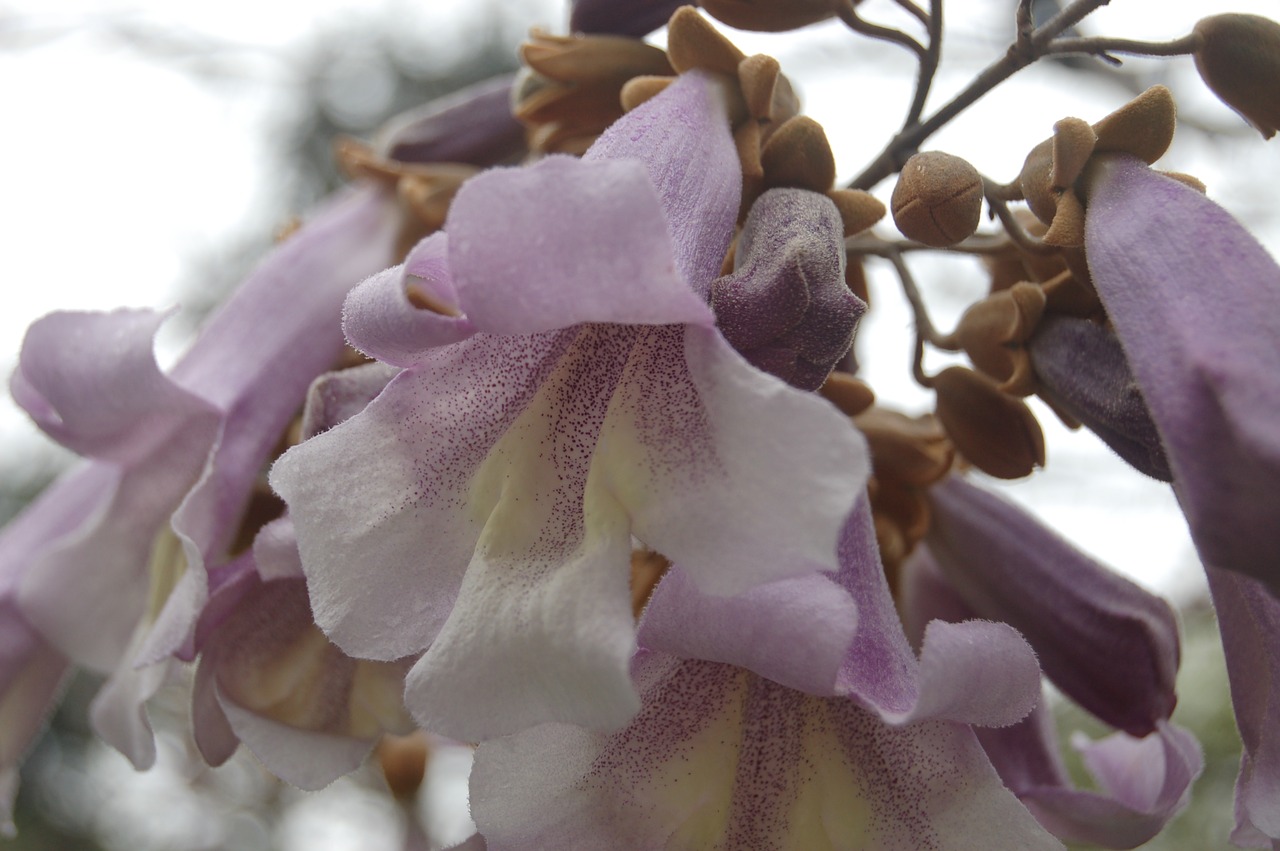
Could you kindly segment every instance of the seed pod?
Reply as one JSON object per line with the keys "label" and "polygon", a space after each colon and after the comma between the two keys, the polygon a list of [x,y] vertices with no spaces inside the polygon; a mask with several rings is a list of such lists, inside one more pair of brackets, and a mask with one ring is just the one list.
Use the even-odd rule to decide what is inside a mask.
{"label": "seed pod", "polygon": [[946,247],[956,244],[974,233],[980,220],[984,189],[982,178],[973,166],[961,158],[941,152],[925,152],[911,157],[904,166],[891,199],[891,208],[895,223],[903,234],[909,238],[933,247]]}
{"label": "seed pod", "polygon": [[1280,23],[1260,16],[1243,14],[1223,14],[1201,19],[1192,30],[1200,42],[1194,56],[1195,66],[1207,86],[1225,103],[1236,111],[1268,140],[1280,129]]}
{"label": "seed pod", "polygon": [[1026,476],[1045,462],[1045,445],[1042,431],[1035,417],[1023,402],[1000,391],[994,381],[984,375],[963,367],[950,367],[933,378],[937,399],[937,416],[960,453],[978,468],[995,477],[1009,480]]}

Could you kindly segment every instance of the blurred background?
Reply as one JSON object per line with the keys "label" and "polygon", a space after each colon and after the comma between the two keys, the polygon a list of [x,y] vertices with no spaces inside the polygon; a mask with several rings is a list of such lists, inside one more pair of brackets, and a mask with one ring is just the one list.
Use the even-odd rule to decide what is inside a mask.
{"label": "blurred background", "polygon": [[[182,306],[157,343],[162,364],[172,362],[200,323],[273,242],[276,233],[341,182],[330,154],[337,135],[368,136],[395,113],[515,66],[515,47],[532,24],[563,32],[568,14],[565,0],[309,0],[184,0],[0,0],[0,160],[8,167],[0,207],[0,374],[12,372],[26,325],[50,310]],[[96,682],[76,679],[25,770],[14,849],[401,849],[413,823],[424,825],[423,848],[466,837],[465,749],[437,749],[420,800],[396,803],[373,768],[317,794],[299,793],[275,782],[243,751],[221,770],[203,768],[183,733],[187,711],[181,695],[162,693],[155,711],[161,742],[158,768],[142,775],[90,735],[84,719]],[[1200,735],[1208,758],[1192,809],[1148,849],[1211,848],[1225,845],[1238,749],[1215,627],[1193,549],[1169,489],[1132,473],[1087,432],[1069,433],[1041,406],[1049,449],[1048,469],[1024,482],[996,485],[1090,552],[1144,584],[1173,597],[1184,613],[1186,641],[1179,721]],[[1068,114],[1095,121],[1155,82],[1170,86],[1182,109],[1179,135],[1161,167],[1195,174],[1277,254],[1280,226],[1273,191],[1280,154],[1206,91],[1188,60],[1130,60],[1118,69],[1090,60],[1057,60],[1032,67],[973,107],[925,145],[966,157],[988,176],[1007,181],[1019,171],[1024,154]],[[774,54],[803,97],[806,112],[825,126],[845,181],[877,154],[905,116],[915,65],[905,51],[829,23],[782,35],[730,34],[744,51]],[[872,260],[873,307],[858,340],[859,361],[881,398],[916,412],[930,408],[929,397],[910,384],[911,319],[889,270]],[[1014,0],[981,0],[949,6],[944,61],[930,100],[931,112],[1003,52],[1012,35]],[[0,402],[0,523],[12,516],[71,460],[37,432],[6,396]],[[1115,0],[1082,24],[1081,32],[1150,39],[1174,38],[1188,32],[1206,4],[1165,0]],[[939,325],[947,327],[987,285],[977,262],[961,258],[913,257],[910,262]],[[891,0],[865,0],[865,18],[911,29],[913,24]],[[1229,10],[1275,15],[1275,0],[1236,0]],[[1063,729],[1099,733],[1086,716],[1063,712]],[[1053,12],[1053,0],[1036,3],[1040,20]],[[876,190],[887,201],[892,181]]]}

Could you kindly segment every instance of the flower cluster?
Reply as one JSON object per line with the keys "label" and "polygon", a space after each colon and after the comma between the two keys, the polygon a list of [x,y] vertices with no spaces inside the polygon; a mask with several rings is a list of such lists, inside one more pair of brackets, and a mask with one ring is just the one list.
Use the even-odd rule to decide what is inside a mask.
{"label": "flower cluster", "polygon": [[[1233,842],[1280,847],[1280,502],[1279,266],[1192,178],[1153,171],[1175,126],[1171,95],[1158,88],[1095,124],[1065,118],[1005,187],[950,153],[915,151],[934,128],[921,115],[941,33],[941,0],[918,12],[930,43],[862,20],[856,2],[706,2],[706,13],[736,27],[778,32],[829,18],[919,52],[921,85],[905,129],[851,187],[835,188],[835,155],[771,57],[743,55],[698,11],[665,3],[581,1],[572,20],[589,35],[536,36],[522,51],[529,69],[397,122],[377,146],[341,150],[353,183],[272,252],[167,374],[156,365],[151,343],[163,313],[56,313],[31,326],[10,388],[47,435],[85,458],[0,533],[0,799],[12,799],[19,764],[72,666],[107,675],[91,711],[95,731],[144,769],[156,759],[146,701],[190,668],[193,736],[204,760],[217,766],[244,744],[280,779],[314,790],[357,768],[385,735],[422,731],[475,746],[469,849],[1061,848],[1064,841],[1131,848],[1156,835],[1186,802],[1203,761],[1195,737],[1171,721],[1180,656],[1178,616],[1164,600],[1128,581],[980,483],[981,475],[1021,478],[1045,463],[1044,435],[1022,397],[1036,394],[1178,495],[1218,608],[1243,750]],[[1266,133],[1274,132],[1274,85],[1280,81],[1280,26],[1248,15],[1211,18],[1174,46],[1060,37],[1065,17],[1035,27],[1024,7],[1018,61],[1064,52],[1195,53],[1205,80]],[[892,259],[917,317],[915,378],[936,393],[937,412],[914,416],[877,405],[850,352],[866,304],[864,257]],[[992,289],[948,335],[935,331],[903,255],[926,247],[986,254]],[[1062,766],[1043,680],[1116,732],[1080,748],[1097,788],[1077,788]],[[891,168],[903,172],[890,203],[905,241],[868,230],[886,211],[869,193]],[[967,354],[972,365],[925,374],[924,346]],[[672,14],[667,52],[634,40]],[[1003,230],[975,237],[985,199]],[[1238,52],[1255,68],[1247,81],[1227,67]]]}

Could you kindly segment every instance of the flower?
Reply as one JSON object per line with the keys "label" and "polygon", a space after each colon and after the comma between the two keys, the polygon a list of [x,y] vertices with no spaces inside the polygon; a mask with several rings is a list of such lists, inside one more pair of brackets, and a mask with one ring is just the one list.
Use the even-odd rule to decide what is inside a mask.
{"label": "flower", "polygon": [[967,723],[1013,724],[1030,710],[1039,692],[1039,670],[1027,644],[1007,626],[980,622],[931,625],[919,660],[906,642],[877,553],[870,512],[864,499],[842,529],[839,574],[833,579],[816,574],[778,581],[729,598],[700,594],[676,564],[658,586],[643,619],[632,672],[642,697],[642,711],[621,731],[597,732],[563,724],[547,724],[479,746],[471,780],[473,816],[490,849],[540,847],[747,848],[816,847],[933,848],[1058,848],[1001,785]]}
{"label": "flower", "polygon": [[1150,170],[1141,161],[1125,156],[1096,157],[1087,176],[1086,252],[1093,280],[1163,443],[1176,493],[1203,562],[1210,567],[1238,572],[1258,579],[1274,593],[1280,593],[1280,574],[1276,557],[1280,547],[1280,429],[1280,348],[1275,345],[1274,317],[1280,316],[1280,267],[1232,216],[1194,189]]}
{"label": "flower", "polygon": [[683,565],[700,588],[729,595],[800,570],[834,569],[837,533],[868,476],[865,445],[830,405],[749,367],[715,330],[706,299],[730,241],[739,200],[739,170],[725,112],[710,78],[691,73],[611,127],[581,161],[553,156],[530,168],[487,171],[460,190],[443,233],[420,244],[406,262],[357,288],[347,302],[345,327],[352,345],[403,370],[361,414],[285,453],[270,475],[293,517],[317,622],[344,651],[355,657],[389,660],[424,653],[407,678],[406,702],[419,722],[433,732],[473,741],[552,719],[616,728],[640,706],[626,669],[636,644],[627,581],[633,537]]}
{"label": "flower", "polygon": [[1173,680],[1177,664],[1177,626],[1168,605],[1085,557],[1013,506],[954,478],[932,489],[935,519],[930,535],[903,567],[903,604],[908,631],[917,641],[940,621],[961,622],[980,615],[1007,621],[1024,630],[1048,676],[1065,694],[1107,722],[1127,728],[1095,743],[1077,735],[1073,741],[1099,790],[1077,790],[1062,764],[1050,707],[1043,700],[1030,715],[1014,725],[975,731],[1002,780],[1051,832],[1062,839],[1114,848],[1131,848],[1153,837],[1183,808],[1204,761],[1194,736],[1166,720],[1174,705]]}
{"label": "flower", "polygon": [[[235,294],[169,374],[161,373],[152,353],[152,337],[165,315],[151,311],[125,310],[108,313],[56,313],[36,322],[28,332],[11,386],[14,397],[50,436],[89,459],[87,466],[68,474],[57,492],[76,507],[72,519],[54,520],[48,537],[20,553],[24,564],[13,595],[26,619],[51,644],[77,664],[112,675],[94,705],[95,728],[140,766],[150,765],[155,750],[141,705],[164,682],[165,666],[154,665],[174,652],[191,653],[191,630],[207,592],[206,569],[226,559],[258,476],[314,377],[335,363],[343,343],[337,319],[344,294],[361,276],[389,261],[394,233],[395,199],[380,189],[367,186],[335,197],[308,225],[277,248]],[[42,515],[56,511],[43,501],[27,510]],[[176,539],[171,547],[161,539],[170,524]]]}

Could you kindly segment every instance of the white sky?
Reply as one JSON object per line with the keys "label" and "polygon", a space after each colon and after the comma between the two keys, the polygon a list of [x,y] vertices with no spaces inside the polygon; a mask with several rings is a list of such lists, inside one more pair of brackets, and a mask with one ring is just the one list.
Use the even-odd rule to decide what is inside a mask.
{"label": "white sky", "polygon": [[[465,48],[465,32],[479,14],[557,28],[566,5],[554,0],[428,0],[370,3],[357,0],[131,0],[0,0],[0,159],[7,167],[0,207],[0,289],[0,374],[11,373],[25,326],[49,310],[169,305],[187,262],[221,244],[264,204],[265,119],[287,102],[290,80],[271,56],[289,52],[326,25],[357,20],[368,10],[390,9],[406,38],[422,38],[424,54],[438,62]],[[1049,439],[1050,470],[1011,489],[1016,498],[1032,503],[1066,533],[1142,581],[1166,586],[1195,560],[1168,488],[1138,480],[1090,436],[1052,428],[1052,415],[1042,412]],[[858,40],[838,25],[821,25],[798,35],[734,34],[743,50],[775,54],[805,96],[806,108],[828,131],[845,177],[874,156],[901,120],[912,78],[912,62],[902,49]],[[1047,68],[1025,71],[1022,78],[979,104],[927,144],[965,156],[994,178],[1012,178],[1028,148],[1047,135],[1054,121],[1070,113],[1094,121],[1129,98],[1119,87],[1089,87]],[[102,23],[116,21],[245,43],[244,78],[236,85],[210,86],[101,36]],[[1222,203],[1247,215],[1262,202],[1248,192],[1264,174],[1272,187],[1280,160],[1280,143],[1249,139],[1225,157],[1216,144],[1192,137],[1178,141],[1162,165],[1199,174]],[[934,107],[1004,49],[1013,25],[987,3],[968,2],[949,4],[949,57],[935,86]],[[921,407],[925,397],[905,384],[910,320],[893,289],[877,284],[876,321],[860,340],[865,364],[882,397]],[[1193,0],[1114,0],[1090,19],[1097,31],[1132,37],[1171,38],[1186,33],[1207,4]],[[1133,60],[1155,82],[1169,82],[1186,114],[1236,133],[1241,123],[1204,90],[1187,59],[1164,62]],[[44,441],[6,397],[0,405],[0,457],[23,455]],[[1277,0],[1238,0],[1220,9],[1277,15]],[[871,19],[898,20],[891,0],[868,0],[861,8]],[[959,305],[955,287],[934,290],[925,277],[925,290],[942,307]],[[960,270],[955,286],[975,297],[982,285],[975,272]],[[1261,236],[1275,253],[1280,233],[1273,218]]]}

